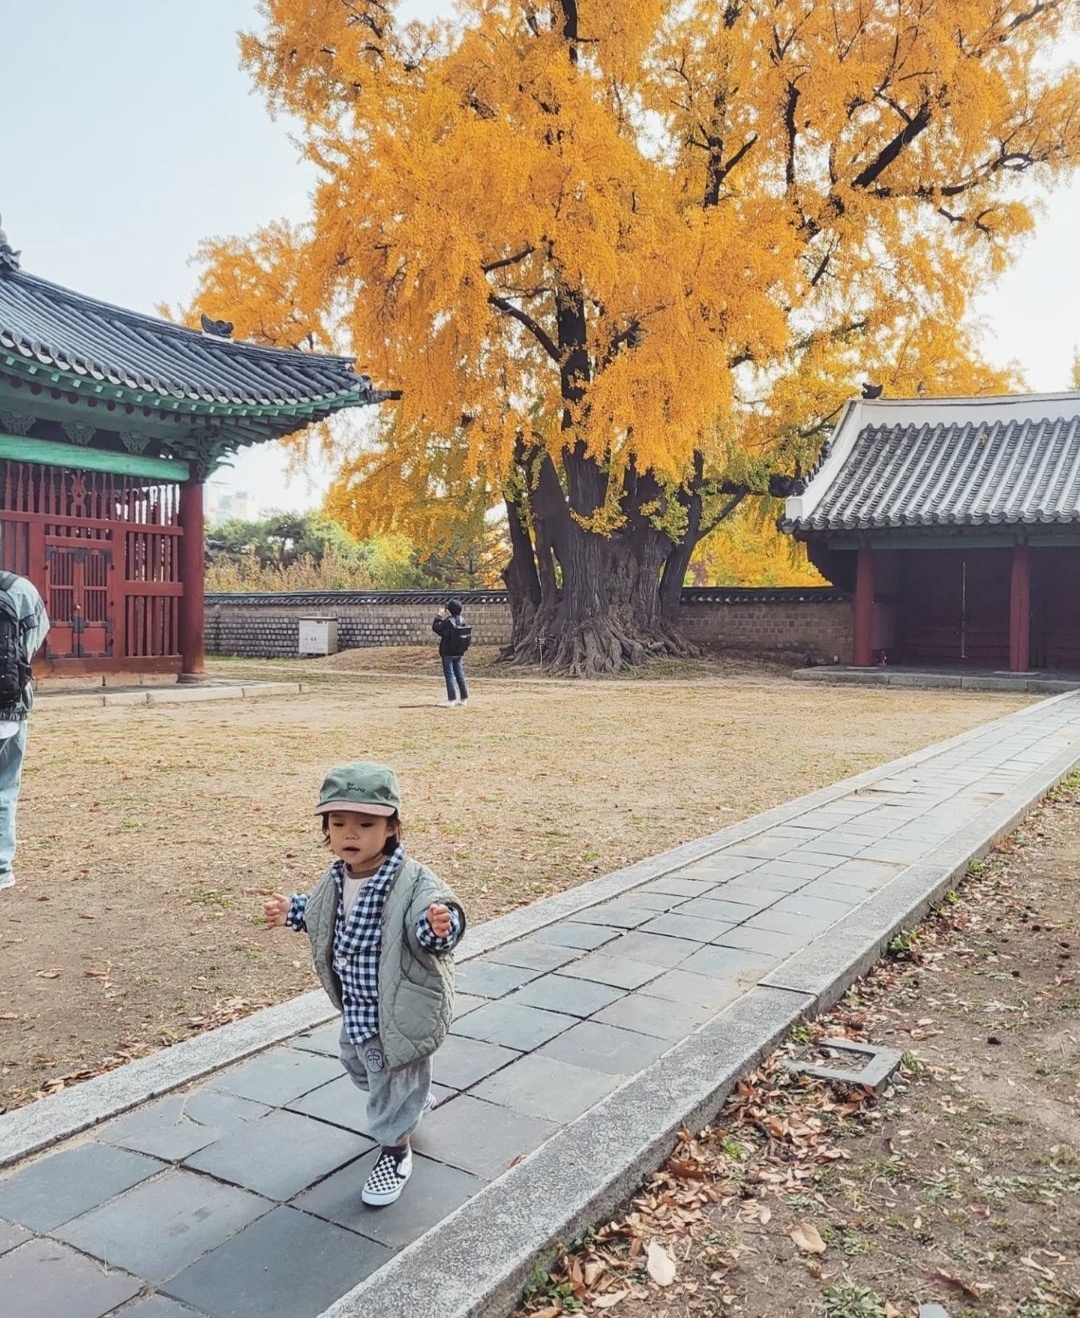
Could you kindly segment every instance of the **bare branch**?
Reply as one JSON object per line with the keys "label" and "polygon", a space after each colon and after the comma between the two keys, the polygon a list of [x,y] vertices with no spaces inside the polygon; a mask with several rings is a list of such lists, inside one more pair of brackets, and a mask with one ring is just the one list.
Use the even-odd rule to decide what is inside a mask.
{"label": "bare branch", "polygon": [[482,271],[487,274],[499,269],[521,262],[534,253],[535,248],[530,246],[515,254],[486,263],[481,266]]}
{"label": "bare branch", "polygon": [[875,159],[852,180],[852,187],[869,188],[916,137],[927,128],[931,120],[931,110],[929,102],[924,102],[917,112],[879,153]]}
{"label": "bare branch", "polygon": [[557,364],[561,364],[561,356],[558,347],[552,338],[534,318],[505,298],[492,293],[488,297],[489,303],[520,323],[530,332],[552,360]]}

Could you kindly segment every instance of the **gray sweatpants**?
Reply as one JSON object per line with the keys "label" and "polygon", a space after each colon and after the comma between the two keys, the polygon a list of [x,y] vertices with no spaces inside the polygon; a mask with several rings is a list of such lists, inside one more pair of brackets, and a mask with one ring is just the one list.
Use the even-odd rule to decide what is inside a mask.
{"label": "gray sweatpants", "polygon": [[419,1123],[431,1086],[432,1063],[430,1057],[396,1069],[387,1066],[380,1038],[376,1035],[357,1046],[349,1041],[343,1027],[339,1041],[341,1060],[353,1083],[367,1095],[367,1133],[380,1144],[387,1146],[399,1146],[410,1136]]}

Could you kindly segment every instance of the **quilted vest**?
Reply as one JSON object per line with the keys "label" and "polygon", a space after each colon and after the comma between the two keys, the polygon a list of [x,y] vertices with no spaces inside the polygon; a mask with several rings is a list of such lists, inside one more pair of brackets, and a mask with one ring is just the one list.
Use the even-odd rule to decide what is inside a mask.
{"label": "quilted vest", "polygon": [[[453,1016],[454,988],[454,961],[452,953],[432,953],[423,948],[416,939],[416,923],[434,901],[456,908],[463,933],[466,915],[450,889],[421,863],[406,858],[387,894],[382,914],[382,941],[378,972],[379,994],[379,1033],[387,1063],[393,1070],[433,1054],[447,1035]],[[337,905],[337,892],[332,870],[328,868],[312,892],[305,911],[305,921],[318,979],[339,1012],[342,1008],[341,986],[333,967],[333,944]]]}

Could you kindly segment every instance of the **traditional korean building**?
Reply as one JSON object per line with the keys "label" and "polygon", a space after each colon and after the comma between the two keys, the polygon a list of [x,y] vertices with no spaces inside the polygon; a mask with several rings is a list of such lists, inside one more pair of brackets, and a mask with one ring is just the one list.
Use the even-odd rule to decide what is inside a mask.
{"label": "traditional korean building", "polygon": [[816,470],[788,501],[780,527],[805,543],[811,560],[831,582],[854,592],[854,664],[1080,671],[1080,393],[954,399],[856,400],[848,403]]}
{"label": "traditional korean building", "polygon": [[349,407],[381,400],[349,359],[265,348],[230,340],[231,326],[205,320],[202,333],[88,298],[28,273],[0,231],[0,567],[30,577],[44,596],[52,625],[43,654],[34,661],[36,674],[143,672],[197,674],[203,669],[203,496],[205,480],[224,459],[246,446],[283,436]]}

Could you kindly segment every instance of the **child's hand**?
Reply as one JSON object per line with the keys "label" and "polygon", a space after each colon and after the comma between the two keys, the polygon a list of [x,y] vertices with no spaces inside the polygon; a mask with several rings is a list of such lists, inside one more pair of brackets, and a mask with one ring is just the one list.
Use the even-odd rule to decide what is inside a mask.
{"label": "child's hand", "polygon": [[432,904],[426,911],[427,918],[436,937],[443,938],[451,933],[453,926],[451,911],[446,905],[438,904]]}
{"label": "child's hand", "polygon": [[285,925],[290,903],[286,896],[279,894],[272,894],[264,903],[263,911],[267,924],[272,927],[281,927]]}

